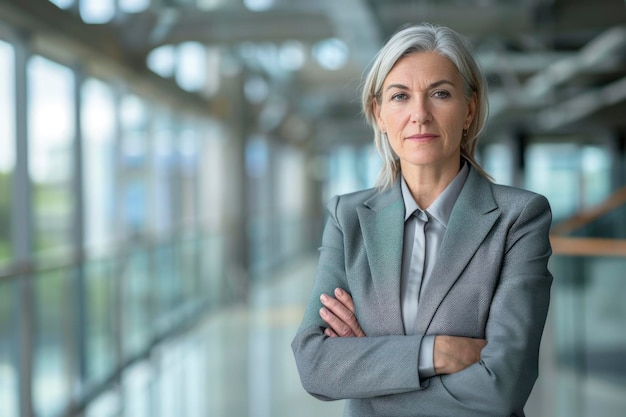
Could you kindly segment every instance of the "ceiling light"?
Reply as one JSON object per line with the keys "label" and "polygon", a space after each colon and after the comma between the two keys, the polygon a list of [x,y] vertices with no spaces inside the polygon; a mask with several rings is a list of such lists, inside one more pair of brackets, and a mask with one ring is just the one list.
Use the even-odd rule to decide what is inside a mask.
{"label": "ceiling light", "polygon": [[265,11],[270,9],[273,5],[274,1],[272,0],[244,0],[244,5],[250,10],[256,12]]}
{"label": "ceiling light", "polygon": [[342,68],[347,62],[349,54],[349,49],[345,42],[336,38],[331,38],[317,43],[313,46],[312,53],[320,65],[325,68],[331,70],[337,70]]}

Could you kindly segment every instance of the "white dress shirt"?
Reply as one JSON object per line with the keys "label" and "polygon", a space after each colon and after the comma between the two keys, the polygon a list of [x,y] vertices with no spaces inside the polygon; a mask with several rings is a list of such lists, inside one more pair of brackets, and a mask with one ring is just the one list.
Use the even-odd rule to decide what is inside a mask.
{"label": "white dress shirt", "polygon": [[[418,313],[419,299],[422,288],[432,279],[436,280],[436,277],[431,277],[432,268],[436,261],[439,248],[444,236],[452,210],[469,174],[468,161],[462,160],[463,165],[455,178],[428,208],[424,210],[419,207],[412,196],[403,177],[401,179],[401,186],[405,207],[404,241],[402,258],[401,287],[401,302],[404,328],[407,335],[415,334],[415,326]],[[423,337],[419,355],[418,372],[420,378],[430,377],[435,375],[433,356],[435,334]],[[419,231],[423,226],[424,234]],[[418,250],[414,252],[414,245]]]}

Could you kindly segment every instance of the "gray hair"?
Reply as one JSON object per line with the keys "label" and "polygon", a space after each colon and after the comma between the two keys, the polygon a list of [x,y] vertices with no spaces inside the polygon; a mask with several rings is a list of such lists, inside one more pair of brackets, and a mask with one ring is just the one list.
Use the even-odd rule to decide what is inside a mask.
{"label": "gray hair", "polygon": [[418,52],[436,52],[449,59],[456,67],[464,83],[465,95],[469,100],[476,93],[476,113],[461,142],[461,155],[470,162],[478,172],[490,180],[491,178],[476,161],[474,155],[479,136],[483,130],[488,116],[488,104],[486,80],[470,51],[467,41],[456,32],[447,27],[424,23],[401,27],[387,42],[377,54],[364,81],[362,96],[362,108],[367,121],[374,128],[374,142],[383,162],[376,184],[379,189],[388,188],[394,184],[400,173],[400,165],[398,157],[390,146],[388,138],[378,127],[374,107],[374,100],[380,104],[382,87],[386,77],[399,59],[407,55]]}

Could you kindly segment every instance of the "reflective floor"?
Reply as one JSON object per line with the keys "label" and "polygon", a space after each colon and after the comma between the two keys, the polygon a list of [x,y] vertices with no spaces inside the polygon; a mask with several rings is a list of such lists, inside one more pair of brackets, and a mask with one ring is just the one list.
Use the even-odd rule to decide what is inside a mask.
{"label": "reflective floor", "polygon": [[315,269],[315,259],[307,259],[293,264],[268,283],[251,288],[250,306],[235,307],[211,318],[203,325],[198,342],[215,354],[207,355],[206,371],[208,376],[206,392],[210,400],[206,403],[207,416],[292,417],[296,415],[303,417],[323,416],[328,417],[341,416],[344,402],[322,402],[308,395],[303,389],[300,383],[290,345],[302,315],[313,281]]}
{"label": "reflective floor", "polygon": [[[125,373],[119,388],[95,401],[87,410],[86,417],[288,417],[341,417],[344,402],[322,402],[308,395],[301,387],[290,346],[312,286],[316,259],[312,257],[295,262],[264,283],[252,286],[248,303],[241,303],[210,315],[193,330],[181,337],[160,346],[146,363],[140,363]],[[570,367],[557,358],[559,339],[555,324],[560,323],[563,309],[563,290],[556,286],[550,315],[544,335],[540,364],[540,377],[526,407],[528,417],[615,417],[624,415],[626,400],[623,377],[606,379]],[[625,355],[612,361],[613,366],[622,366]]]}
{"label": "reflective floor", "polygon": [[135,366],[125,373],[121,389],[103,396],[87,409],[87,417],[294,417],[342,416],[343,402],[322,402],[308,395],[301,387],[290,345],[302,315],[314,278],[315,258],[295,262],[270,281],[251,288],[249,303],[233,306],[211,315],[191,332],[175,340],[163,344],[148,362]]}

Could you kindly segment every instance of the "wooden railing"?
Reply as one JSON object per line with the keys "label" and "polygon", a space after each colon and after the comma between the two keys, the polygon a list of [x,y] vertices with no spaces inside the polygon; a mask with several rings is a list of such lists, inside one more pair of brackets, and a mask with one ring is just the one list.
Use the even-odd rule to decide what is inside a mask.
{"label": "wooden railing", "polygon": [[623,205],[626,205],[626,187],[616,191],[608,198],[597,206],[587,210],[584,210],[573,216],[553,226],[550,234],[550,238],[554,254],[576,256],[611,256],[626,257],[626,239],[583,237],[572,237],[567,235],[581,228],[611,211]]}

